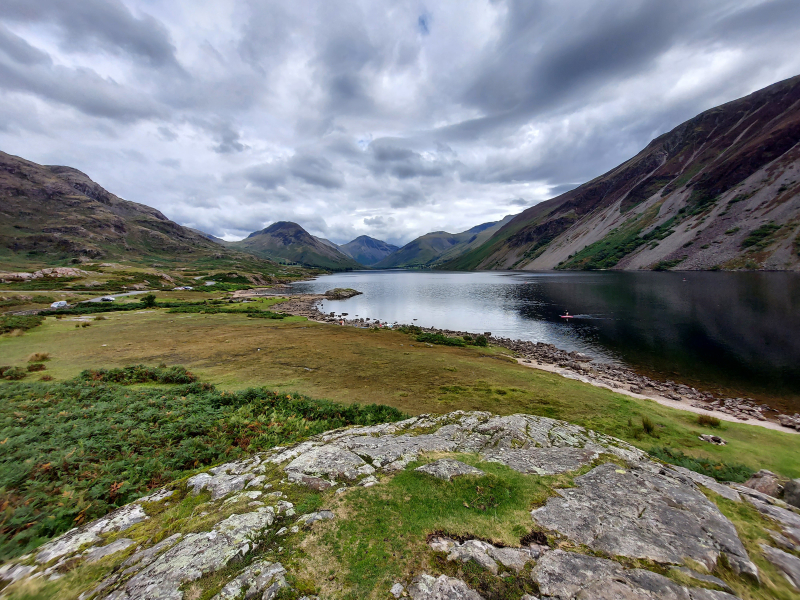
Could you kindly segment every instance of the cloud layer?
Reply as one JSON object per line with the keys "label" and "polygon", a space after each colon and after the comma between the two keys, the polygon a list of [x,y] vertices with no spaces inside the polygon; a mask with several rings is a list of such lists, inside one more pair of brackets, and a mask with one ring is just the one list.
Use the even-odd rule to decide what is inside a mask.
{"label": "cloud layer", "polygon": [[655,0],[555,2],[547,0],[441,1],[430,5],[418,0],[369,1],[153,0],[4,0],[0,5],[0,149],[42,163],[78,167],[115,194],[156,207],[176,221],[228,239],[238,239],[277,220],[294,220],[316,234],[342,244],[363,233],[399,244],[432,230],[459,231],[521,210],[598,175],[635,154],[654,137],[704,110],[800,72],[800,4],[794,0]]}

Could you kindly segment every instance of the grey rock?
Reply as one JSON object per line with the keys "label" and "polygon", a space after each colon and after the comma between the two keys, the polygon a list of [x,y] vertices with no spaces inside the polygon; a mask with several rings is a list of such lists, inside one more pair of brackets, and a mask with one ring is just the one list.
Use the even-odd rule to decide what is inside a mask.
{"label": "grey rock", "polygon": [[124,571],[122,575],[127,576],[143,568],[153,562],[160,553],[173,545],[182,537],[182,534],[176,533],[149,548],[136,552],[124,562],[122,566],[129,568]]}
{"label": "grey rock", "polygon": [[432,550],[448,553],[447,559],[453,561],[467,562],[472,560],[495,575],[499,572],[498,562],[506,567],[519,572],[533,557],[529,548],[497,547],[487,542],[479,540],[467,540],[461,543],[446,537],[435,536],[428,541]]}
{"label": "grey rock", "polygon": [[238,599],[251,600],[260,595],[263,599],[268,600],[275,596],[280,588],[288,587],[285,579],[286,569],[279,563],[271,563],[267,561],[257,561],[248,567],[239,575],[227,583],[219,593],[214,596],[212,600],[227,600]]}
{"label": "grey rock", "polygon": [[795,479],[787,482],[784,487],[784,501],[789,505],[800,508],[800,479]]}
{"label": "grey rock", "polygon": [[774,542],[780,547],[785,550],[790,551],[800,551],[800,546],[793,540],[773,531],[768,531]]}
{"label": "grey rock", "polygon": [[724,439],[718,436],[709,434],[705,434],[698,436],[699,440],[711,443],[715,445],[725,445],[728,443]]}
{"label": "grey rock", "polygon": [[335,516],[333,512],[329,510],[323,510],[311,513],[301,516],[296,522],[301,523],[304,525],[311,525],[318,521],[327,520],[331,520],[335,518]]}
{"label": "grey rock", "polygon": [[412,600],[483,600],[483,597],[473,590],[470,589],[463,581],[442,575],[436,578],[426,574],[421,574],[413,580],[407,591]]}
{"label": "grey rock", "polygon": [[9,563],[0,567],[0,581],[4,581],[8,583],[13,583],[26,577],[36,570],[35,566],[22,565],[13,563]]}
{"label": "grey rock", "polygon": [[779,522],[785,529],[790,528],[800,530],[800,515],[785,508],[764,502],[752,496],[745,496],[748,501],[762,513]]}
{"label": "grey rock", "polygon": [[726,582],[714,576],[706,574],[699,573],[691,569],[684,567],[677,567],[674,569],[694,579],[717,586],[728,592],[734,593],[733,591]]}
{"label": "grey rock", "polygon": [[651,600],[657,598],[667,600],[734,600],[736,597],[724,592],[711,591],[700,588],[686,588],[661,575],[641,569],[624,569],[620,564],[610,560],[567,552],[560,550],[556,550],[548,553],[538,561],[532,572],[532,576],[539,586],[542,596],[556,600]]}
{"label": "grey rock", "polygon": [[417,471],[429,474],[437,478],[449,481],[454,477],[465,475],[473,475],[480,476],[485,474],[483,471],[457,460],[449,459],[441,459],[414,469]]}
{"label": "grey rock", "polygon": [[496,575],[499,570],[497,562],[487,553],[491,545],[485,542],[478,540],[468,540],[460,544],[455,544],[451,549],[447,559],[453,561],[467,562],[472,560],[485,569]]}
{"label": "grey rock", "polygon": [[782,572],[788,581],[796,588],[800,588],[800,559],[793,555],[761,543],[761,546],[765,557]]}
{"label": "grey rock", "polygon": [[575,480],[578,487],[559,490],[560,497],[551,498],[544,507],[532,511],[532,517],[540,525],[560,533],[593,549],[615,555],[652,560],[659,563],[681,565],[687,557],[698,561],[713,569],[721,552],[725,553],[735,570],[757,577],[757,570],[750,560],[733,526],[703,494],[670,475],[671,471],[653,473],[643,469],[623,469],[609,463],[599,466]]}
{"label": "grey rock", "polygon": [[730,487],[719,483],[714,479],[710,477],[679,466],[670,466],[671,469],[689,478],[696,484],[704,487],[731,501],[741,501],[740,494]]}
{"label": "grey rock", "polygon": [[116,510],[101,518],[83,526],[71,530],[40,548],[36,556],[36,563],[45,564],[56,558],[63,557],[77,552],[82,546],[100,541],[100,534],[123,531],[148,518],[140,504],[135,502]]}
{"label": "grey rock", "polygon": [[750,488],[767,495],[778,498],[783,489],[778,478],[773,472],[766,470],[760,470],[753,475],[748,481],[743,484],[746,487]]}
{"label": "grey rock", "polygon": [[332,445],[326,445],[313,448],[292,460],[285,469],[286,472],[295,472],[313,476],[327,476],[333,478],[344,477],[348,479],[356,479],[359,474],[358,469],[366,464],[364,460],[349,450]]}
{"label": "grey rock", "polygon": [[483,453],[487,461],[501,463],[519,472],[528,474],[549,475],[575,470],[590,463],[600,455],[599,449],[595,449],[564,447],[552,447],[551,448],[505,449],[488,450]]}
{"label": "grey rock", "polygon": [[329,481],[318,477],[311,476],[296,472],[288,472],[287,475],[288,480],[293,483],[304,485],[316,491],[325,491],[334,485]]}
{"label": "grey rock", "polygon": [[181,600],[183,595],[179,588],[185,583],[197,580],[204,575],[215,572],[247,554],[251,549],[248,537],[270,526],[274,521],[274,515],[269,506],[250,513],[232,515],[219,523],[209,532],[188,534],[178,543],[162,553],[151,563],[129,579],[121,588],[105,598],[119,600]]}
{"label": "grey rock", "polygon": [[364,487],[372,487],[378,484],[378,480],[375,476],[371,475],[370,476],[364,479],[360,482],[359,481],[359,486]]}
{"label": "grey rock", "polygon": [[[221,473],[213,476],[206,473],[201,473],[192,477],[187,480],[187,486],[192,487],[195,495],[206,489],[211,491],[212,500],[216,500],[234,492],[242,490],[250,480],[254,479],[253,475],[249,473],[241,475],[234,474],[230,475],[217,471]],[[219,466],[217,470],[222,469]]]}
{"label": "grey rock", "polygon": [[92,548],[86,552],[84,556],[87,563],[94,563],[110,555],[124,550],[135,544],[134,540],[127,538],[120,538],[104,546],[96,547]]}
{"label": "grey rock", "polygon": [[404,586],[400,583],[396,583],[391,587],[390,592],[394,597],[399,599],[403,594],[405,590]]}

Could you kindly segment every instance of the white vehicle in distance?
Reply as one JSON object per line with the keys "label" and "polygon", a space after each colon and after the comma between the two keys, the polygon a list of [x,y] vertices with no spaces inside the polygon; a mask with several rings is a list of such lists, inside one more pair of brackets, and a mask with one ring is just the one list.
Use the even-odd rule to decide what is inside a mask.
{"label": "white vehicle in distance", "polygon": [[115,297],[111,296],[104,296],[100,298],[101,302],[111,302],[115,301]]}
{"label": "white vehicle in distance", "polygon": [[63,301],[57,301],[52,303],[50,307],[56,309],[61,308],[65,308],[69,305],[66,301],[62,300]]}

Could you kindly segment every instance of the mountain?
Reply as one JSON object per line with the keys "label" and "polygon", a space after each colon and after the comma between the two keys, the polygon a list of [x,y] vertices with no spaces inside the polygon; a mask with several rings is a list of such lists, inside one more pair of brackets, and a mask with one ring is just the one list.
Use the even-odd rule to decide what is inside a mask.
{"label": "mountain", "polygon": [[500,221],[481,224],[461,233],[453,234],[441,231],[426,234],[412,241],[374,265],[374,268],[423,267],[433,267],[454,259],[486,242],[490,237],[514,217],[508,216]]}
{"label": "mountain", "polygon": [[383,241],[364,235],[362,235],[348,243],[338,247],[340,251],[344,253],[363,265],[368,266],[372,266],[399,249],[398,247]]}
{"label": "mountain", "polygon": [[522,212],[480,246],[442,266],[451,269],[674,269],[679,270],[740,269],[800,270],[800,75],[698,115],[652,141],[642,152],[618,167],[577,188]]}
{"label": "mountain", "polygon": [[226,244],[226,241],[222,239],[195,228],[186,227],[191,231],[209,240],[222,245]]}
{"label": "mountain", "polygon": [[82,172],[68,166],[43,166],[0,151],[0,266],[12,270],[42,265],[53,265],[84,261],[88,259],[118,260],[149,265],[155,261],[166,266],[238,267],[254,271],[277,271],[277,265],[220,246],[202,233],[182,226],[170,220],[157,210],[145,205],[124,200],[107,191]]}
{"label": "mountain", "polygon": [[252,233],[244,240],[228,243],[227,246],[262,257],[280,261],[287,261],[309,266],[335,270],[358,269],[363,268],[360,264],[334,247],[311,235],[298,224],[291,222],[282,221],[277,222],[262,230]]}

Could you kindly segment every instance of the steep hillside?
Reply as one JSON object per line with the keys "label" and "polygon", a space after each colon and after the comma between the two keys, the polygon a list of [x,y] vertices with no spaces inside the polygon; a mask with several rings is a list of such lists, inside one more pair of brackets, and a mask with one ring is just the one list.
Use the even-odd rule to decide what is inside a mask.
{"label": "steep hillside", "polygon": [[398,247],[383,241],[364,235],[362,235],[346,244],[339,246],[339,250],[346,254],[361,264],[367,266],[372,266],[399,249]]}
{"label": "steep hillside", "polygon": [[443,266],[455,269],[676,269],[680,270],[739,269],[800,270],[800,75],[703,113],[652,141],[641,153],[611,171],[571,191],[525,210],[481,246]]}
{"label": "steep hillside", "polygon": [[313,267],[320,267],[333,270],[360,269],[362,265],[332,246],[311,235],[296,223],[283,221],[277,222],[262,230],[253,233],[243,240],[237,242],[229,243],[228,246],[265,258],[281,261],[287,261]]}
{"label": "steep hillside", "polygon": [[500,221],[481,224],[461,233],[451,234],[443,231],[428,233],[412,241],[374,265],[375,268],[422,267],[433,267],[454,259],[486,242],[496,232],[514,217],[508,216]]}
{"label": "steep hillside", "polygon": [[163,267],[192,266],[207,268],[235,268],[264,273],[277,271],[277,265],[222,247],[203,234],[177,224],[154,208],[124,200],[107,191],[82,172],[66,166],[43,166],[0,151],[0,270],[17,270],[43,266],[63,265],[97,259],[150,265],[155,262]]}

